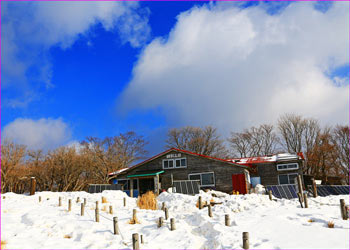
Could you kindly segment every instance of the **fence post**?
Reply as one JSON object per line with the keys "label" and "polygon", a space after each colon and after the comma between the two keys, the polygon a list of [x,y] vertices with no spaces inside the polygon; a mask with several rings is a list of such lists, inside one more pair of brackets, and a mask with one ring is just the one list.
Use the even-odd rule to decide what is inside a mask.
{"label": "fence post", "polygon": [[344,199],[340,199],[340,204],[341,216],[343,220],[346,220],[345,201]]}
{"label": "fence post", "polygon": [[87,198],[84,198],[84,206],[86,206],[87,200]]}
{"label": "fence post", "polygon": [[312,178],[312,182],[313,192],[313,197],[316,198],[317,196],[317,189],[316,182],[314,178]]}
{"label": "fence post", "polygon": [[304,202],[305,208],[308,208],[308,198],[307,193],[304,193]]}
{"label": "fence post", "polygon": [[41,196],[40,195],[38,199],[40,203],[42,200]]}
{"label": "fence post", "polygon": [[35,194],[36,186],[36,181],[35,177],[31,177],[30,190],[30,195],[34,195]]}
{"label": "fence post", "polygon": [[144,244],[143,235],[140,235],[140,238],[141,244]]}
{"label": "fence post", "polygon": [[123,204],[125,208],[126,205],[126,197],[123,198]]}
{"label": "fence post", "polygon": [[71,211],[72,203],[70,198],[68,201],[68,211]]}
{"label": "fence post", "polygon": [[112,214],[113,214],[113,206],[111,204],[109,207],[109,213]]}
{"label": "fence post", "polygon": [[225,226],[230,226],[230,219],[229,214],[225,214]]}
{"label": "fence post", "polygon": [[132,233],[132,240],[133,248],[134,250],[139,249],[140,249],[139,244],[139,237],[138,233],[134,233],[133,235]]}
{"label": "fence post", "polygon": [[202,209],[202,198],[200,195],[198,198],[198,205],[199,209]]}
{"label": "fence post", "polygon": [[163,217],[159,217],[158,225],[158,229],[159,228],[163,226]]}
{"label": "fence post", "polygon": [[137,218],[136,213],[137,215],[137,210],[135,209],[133,209],[133,213],[132,220],[136,223],[137,222]]}
{"label": "fence post", "polygon": [[81,203],[81,216],[84,216],[84,210],[85,206],[84,203]]}
{"label": "fence post", "polygon": [[114,233],[115,235],[119,235],[118,226],[118,218],[117,217],[113,217],[113,223]]}
{"label": "fence post", "polygon": [[62,197],[59,197],[58,207],[59,205],[59,207],[62,206]]}
{"label": "fence post", "polygon": [[[299,194],[300,192],[302,196],[303,195],[303,189],[302,181],[300,173],[297,178],[297,179]],[[303,203],[303,196],[302,197],[301,195],[301,197]]]}
{"label": "fence post", "polygon": [[169,218],[168,209],[166,206],[164,210],[165,214],[165,220],[167,220]]}
{"label": "fence post", "polygon": [[80,197],[77,197],[76,203],[79,203],[80,201]]}
{"label": "fence post", "polygon": [[165,206],[165,202],[162,202],[162,205],[161,210],[163,210],[164,212]]}
{"label": "fence post", "polygon": [[96,205],[95,209],[99,209],[99,203],[100,202],[96,201]]}
{"label": "fence post", "polygon": [[347,204],[345,207],[345,215],[346,219],[349,219],[349,207]]}
{"label": "fence post", "polygon": [[268,193],[269,195],[269,199],[272,200],[272,193],[271,189]]}
{"label": "fence post", "polygon": [[214,216],[212,214],[212,208],[210,204],[208,206],[208,216],[210,217]]}
{"label": "fence post", "polygon": [[172,218],[170,220],[170,230],[173,231],[176,229],[175,224],[175,220],[176,219]]}
{"label": "fence post", "polygon": [[298,198],[302,209],[303,207],[303,198],[302,193],[298,192],[298,194],[297,192]]}
{"label": "fence post", "polygon": [[98,222],[99,222],[99,209],[96,208],[95,211],[95,221]]}
{"label": "fence post", "polygon": [[247,232],[243,232],[243,249],[249,249],[249,233]]}

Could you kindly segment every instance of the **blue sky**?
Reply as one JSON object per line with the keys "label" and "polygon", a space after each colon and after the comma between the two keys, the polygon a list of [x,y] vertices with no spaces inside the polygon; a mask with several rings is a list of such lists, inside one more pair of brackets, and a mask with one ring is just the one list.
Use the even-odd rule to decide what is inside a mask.
{"label": "blue sky", "polygon": [[[1,54],[1,125],[2,137],[10,137],[33,148],[43,147],[48,149],[82,140],[87,136],[106,137],[133,130],[145,136],[150,142],[149,149],[153,154],[163,149],[166,131],[169,127],[214,125],[225,136],[231,131],[235,131],[264,122],[273,123],[283,112],[293,112],[318,118],[325,124],[348,123],[348,95],[349,62],[348,3],[339,3],[335,6],[328,3],[266,3],[246,2],[242,4],[232,3],[180,2],[101,3],[92,8],[87,4],[74,6],[70,3],[56,3],[56,8],[42,2],[22,4],[1,2],[2,33]],[[301,96],[309,101],[276,108],[285,94],[293,104],[296,96]],[[339,38],[336,45],[329,37],[330,32]],[[338,104],[324,105],[330,100],[339,100]],[[292,37],[288,37],[287,29],[297,33]],[[316,13],[314,19],[309,22],[309,13]],[[270,71],[277,75],[270,79]],[[258,80],[251,77],[256,73]],[[288,66],[281,66],[280,60]],[[326,41],[317,43],[326,37]]]}

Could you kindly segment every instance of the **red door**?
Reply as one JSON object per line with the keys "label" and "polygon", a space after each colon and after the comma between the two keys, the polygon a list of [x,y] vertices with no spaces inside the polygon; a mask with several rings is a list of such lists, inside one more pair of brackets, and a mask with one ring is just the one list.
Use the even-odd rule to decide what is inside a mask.
{"label": "red door", "polygon": [[233,191],[238,191],[240,195],[241,194],[247,194],[247,187],[246,183],[245,174],[235,174],[233,175],[232,176],[232,183]]}

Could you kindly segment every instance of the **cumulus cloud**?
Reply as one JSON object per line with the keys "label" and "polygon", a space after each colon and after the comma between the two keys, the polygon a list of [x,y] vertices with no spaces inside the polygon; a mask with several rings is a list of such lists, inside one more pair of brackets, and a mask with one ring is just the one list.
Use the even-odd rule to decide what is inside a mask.
{"label": "cumulus cloud", "polygon": [[205,125],[210,124],[218,127],[225,133],[268,122],[275,122],[281,114],[291,112],[317,118],[326,123],[348,123],[349,84],[339,84],[339,78],[332,78],[330,72],[339,67],[349,63],[349,3],[336,2],[325,11],[317,10],[312,3],[303,2],[288,5],[279,13],[272,15],[263,7],[259,6],[242,9],[236,5],[223,3],[219,4],[210,4],[194,8],[179,15],[177,22],[167,38],[156,38],[145,48],[133,70],[133,77],[125,91],[119,98],[118,109],[121,113],[133,110],[147,110],[161,107],[171,126],[194,125]]}
{"label": "cumulus cloud", "polygon": [[[91,35],[91,27],[97,24],[101,24],[104,29],[108,31],[115,32],[123,43],[128,43],[134,47],[140,47],[149,39],[150,29],[148,22],[149,10],[144,8],[141,8],[137,2],[109,2],[97,1],[94,2],[1,2],[2,13],[1,16],[1,53],[2,87],[20,89],[23,93],[27,93],[32,90],[33,86],[28,84],[28,79],[43,83],[48,87],[52,86],[51,81],[51,69],[49,49],[54,46],[58,46],[64,49],[69,48],[79,37]],[[28,68],[32,69],[31,75],[28,74]],[[25,98],[24,94],[21,98]]]}
{"label": "cumulus cloud", "polygon": [[44,118],[37,120],[28,119],[22,118],[18,118],[12,122],[8,124],[3,128],[2,135],[2,141],[7,139],[16,142],[16,143],[26,145],[30,149],[53,149],[59,146],[61,146],[70,142],[71,136],[71,130],[68,125],[61,119]]}

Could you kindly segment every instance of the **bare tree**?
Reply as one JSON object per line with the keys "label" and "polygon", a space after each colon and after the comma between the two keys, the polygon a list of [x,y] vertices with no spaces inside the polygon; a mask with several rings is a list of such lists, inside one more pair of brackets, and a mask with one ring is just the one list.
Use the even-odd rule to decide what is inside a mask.
{"label": "bare tree", "polygon": [[187,127],[169,129],[168,133],[168,137],[166,141],[166,148],[172,148],[172,147],[181,149],[186,150],[200,154],[223,158],[227,156],[227,151],[224,145],[223,140],[220,139],[220,135],[217,133],[217,129],[210,126],[207,126],[203,128],[187,126]]}
{"label": "bare tree", "polygon": [[278,121],[278,128],[280,132],[282,139],[282,146],[289,152],[301,152],[303,148],[303,136],[306,124],[306,123],[302,116],[293,114],[286,114],[282,116],[281,116]]}
{"label": "bare tree", "polygon": [[343,176],[346,183],[349,184],[349,131],[349,126],[345,126],[337,125],[333,130],[333,134],[332,139],[333,143],[335,146],[335,151],[337,156],[336,159],[337,164],[341,175]]}
{"label": "bare tree", "polygon": [[129,167],[134,162],[145,157],[146,151],[144,148],[147,143],[142,136],[137,135],[135,132],[129,132],[113,137],[107,137],[103,139],[92,137],[88,137],[87,140],[82,142],[83,149],[82,152],[89,159],[89,163],[91,170],[89,173],[94,180],[98,182],[105,183],[108,181],[108,173],[124,168]]}
{"label": "bare tree", "polygon": [[23,166],[26,153],[26,147],[23,145],[19,145],[6,139],[1,146],[1,192],[8,192],[8,191],[12,192],[16,181],[19,169]]}
{"label": "bare tree", "polygon": [[243,157],[259,156],[268,155],[275,153],[277,146],[278,142],[278,138],[274,130],[273,125],[265,124],[256,127],[252,127],[249,129],[244,130],[244,132],[240,133],[231,133],[231,137],[228,140],[231,146],[234,156]]}

